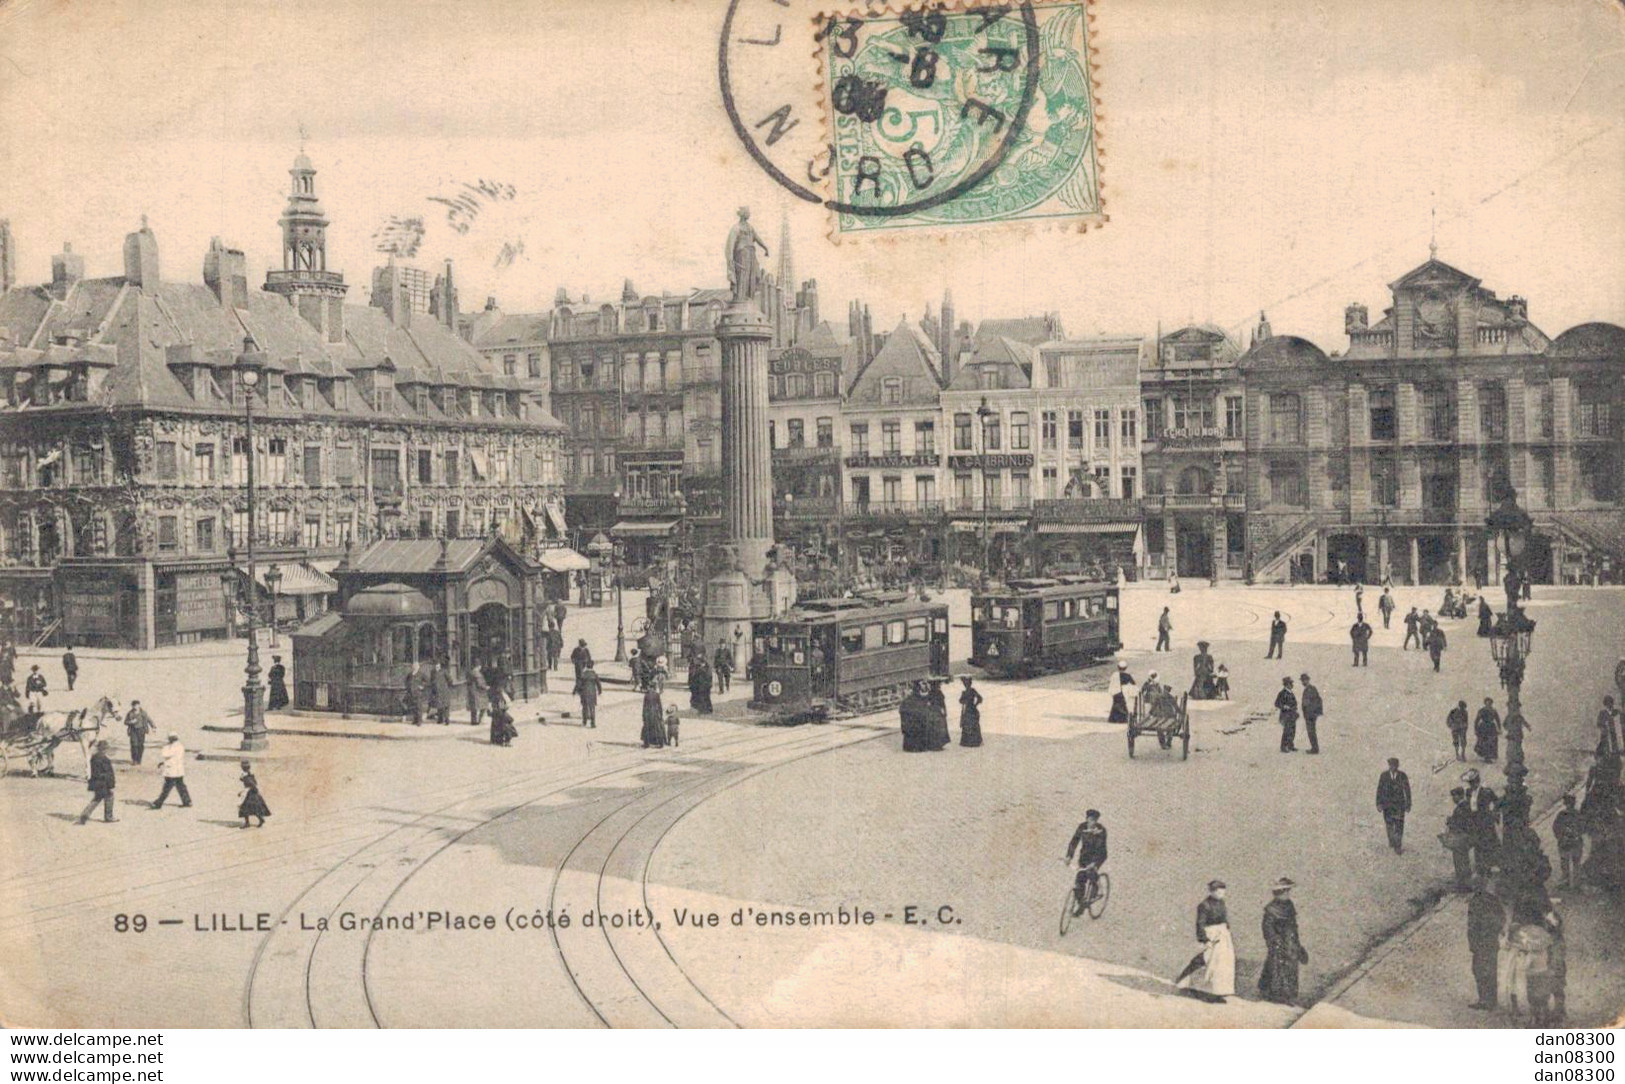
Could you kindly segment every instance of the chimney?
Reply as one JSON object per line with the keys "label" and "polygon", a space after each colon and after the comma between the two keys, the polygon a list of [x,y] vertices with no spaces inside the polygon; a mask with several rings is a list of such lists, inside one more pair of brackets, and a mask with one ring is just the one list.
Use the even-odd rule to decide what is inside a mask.
{"label": "chimney", "polygon": [[498,308],[497,300],[494,295],[488,295],[485,304],[485,312],[495,312]]}
{"label": "chimney", "polygon": [[71,287],[84,278],[84,256],[73,252],[71,243],[64,242],[62,253],[51,256],[52,276],[52,293],[59,298],[63,297]]}
{"label": "chimney", "polygon": [[1509,318],[1515,321],[1522,322],[1528,322],[1528,312],[1527,301],[1523,296],[1513,295],[1506,298],[1506,307]]}
{"label": "chimney", "polygon": [[1358,303],[1352,303],[1345,308],[1345,332],[1351,335],[1357,331],[1365,330],[1368,326],[1368,310],[1365,305]]}
{"label": "chimney", "polygon": [[456,332],[458,309],[452,261],[447,259],[443,275],[437,276],[430,298],[430,312],[441,324]]}
{"label": "chimney", "polygon": [[245,257],[243,251],[223,246],[219,237],[213,237],[206,255],[203,270],[204,282],[224,307],[235,309],[246,308],[248,292]]}
{"label": "chimney", "polygon": [[126,282],[150,292],[156,292],[160,284],[158,250],[155,237],[148,225],[147,218],[143,214],[140,228],[126,236],[123,252]]}
{"label": "chimney", "polygon": [[395,256],[391,253],[386,266],[374,269],[371,302],[372,306],[380,308],[395,326],[404,328],[410,325],[410,307],[401,283]]}

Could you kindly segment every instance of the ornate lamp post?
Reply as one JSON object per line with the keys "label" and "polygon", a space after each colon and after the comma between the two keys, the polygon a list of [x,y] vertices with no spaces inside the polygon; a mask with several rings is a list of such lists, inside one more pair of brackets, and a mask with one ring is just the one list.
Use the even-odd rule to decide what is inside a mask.
{"label": "ornate lamp post", "polygon": [[1491,629],[1490,647],[1507,691],[1508,707],[1506,725],[1509,732],[1522,733],[1521,688],[1526,662],[1532,651],[1532,638],[1536,623],[1525,614],[1518,604],[1526,569],[1525,558],[1533,531],[1532,519],[1516,504],[1516,492],[1504,478],[1500,487],[1500,504],[1485,520],[1492,537],[1499,537],[1506,558],[1507,570],[1505,578],[1506,608]]}
{"label": "ornate lamp post", "polygon": [[283,576],[278,564],[272,562],[265,575],[265,583],[270,596],[271,603],[268,620],[271,634],[270,646],[274,649],[278,648],[277,610],[278,588]]}
{"label": "ornate lamp post", "polygon": [[255,349],[251,339],[245,339],[243,351],[234,367],[243,392],[247,463],[246,470],[248,524],[246,546],[249,604],[247,608],[247,655],[245,668],[243,733],[240,748],[244,752],[262,751],[268,747],[268,734],[264,717],[264,688],[260,682],[260,668],[257,643],[257,576],[254,541],[257,519],[255,476],[255,453],[252,416],[255,392],[267,363],[267,355]]}
{"label": "ornate lamp post", "polygon": [[981,445],[980,470],[983,491],[980,502],[982,511],[982,534],[981,589],[986,590],[989,581],[990,560],[989,495],[987,483],[988,458],[987,439],[987,419],[995,414],[984,395],[976,411],[979,425]]}
{"label": "ornate lamp post", "polygon": [[627,659],[624,630],[623,595],[623,577],[625,565],[623,543],[616,543],[611,555],[613,573],[615,581],[617,626],[616,631],[616,643],[614,661],[624,663]]}
{"label": "ornate lamp post", "polygon": [[1220,576],[1220,562],[1223,556],[1217,544],[1217,530],[1220,520],[1223,498],[1217,490],[1219,482],[1215,481],[1214,485],[1209,494],[1210,516],[1210,586],[1217,587]]}

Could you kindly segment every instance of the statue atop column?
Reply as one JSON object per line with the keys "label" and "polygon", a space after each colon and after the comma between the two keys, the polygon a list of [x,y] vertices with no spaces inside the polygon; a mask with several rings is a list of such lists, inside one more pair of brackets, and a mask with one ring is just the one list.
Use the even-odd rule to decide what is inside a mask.
{"label": "statue atop column", "polygon": [[730,231],[726,245],[725,257],[727,261],[729,285],[732,289],[732,297],[735,302],[748,301],[754,297],[759,286],[760,278],[759,262],[755,250],[759,246],[764,257],[769,254],[768,248],[750,224],[750,211],[748,207],[739,207],[738,212],[739,220]]}

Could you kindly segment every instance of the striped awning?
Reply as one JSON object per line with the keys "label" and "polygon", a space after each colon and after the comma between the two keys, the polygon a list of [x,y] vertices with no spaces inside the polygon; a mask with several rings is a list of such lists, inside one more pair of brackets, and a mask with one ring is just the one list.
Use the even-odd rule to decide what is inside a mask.
{"label": "striped awning", "polygon": [[547,519],[551,525],[557,538],[564,539],[569,537],[562,507],[550,503],[544,505]]}
{"label": "striped awning", "polygon": [[589,560],[574,550],[562,546],[542,549],[537,553],[537,559],[542,566],[550,571],[559,572],[585,571],[591,568]]}
{"label": "striped awning", "polygon": [[[340,586],[334,579],[306,562],[275,565],[281,576],[276,588],[277,595],[323,595],[337,592]],[[265,577],[271,565],[258,565],[256,569],[256,580],[260,587],[270,590]]]}
{"label": "striped awning", "polygon": [[677,520],[660,520],[656,521],[622,521],[615,524],[610,530],[610,534],[630,537],[663,537],[669,535],[677,525]]}

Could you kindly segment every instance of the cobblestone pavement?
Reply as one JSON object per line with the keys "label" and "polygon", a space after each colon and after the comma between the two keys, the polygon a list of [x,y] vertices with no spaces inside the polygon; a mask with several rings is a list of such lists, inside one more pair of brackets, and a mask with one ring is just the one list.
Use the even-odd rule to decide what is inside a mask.
{"label": "cobblestone pavement", "polygon": [[[0,821],[9,873],[0,886],[0,936],[14,977],[0,993],[6,1023],[383,1026],[1062,1023],[1280,1026],[1297,1013],[1252,999],[1261,953],[1257,913],[1275,876],[1294,876],[1309,951],[1304,994],[1338,993],[1303,1024],[1377,1018],[1464,1025],[1447,1006],[1471,1000],[1461,919],[1432,909],[1449,867],[1435,840],[1456,771],[1443,723],[1447,703],[1499,694],[1486,645],[1456,622],[1441,676],[1379,628],[1369,671],[1348,667],[1349,593],[1317,588],[1125,591],[1125,657],[1140,678],[1153,666],[1183,686],[1195,638],[1207,638],[1232,671],[1236,700],[1198,706],[1191,760],[1143,748],[1129,761],[1120,728],[1106,724],[1105,668],[1014,683],[986,681],[985,748],[904,757],[889,715],[820,727],[778,728],[686,719],[681,750],[639,749],[636,696],[612,687],[595,733],[576,727],[563,691],[527,706],[518,744],[496,750],[474,729],[350,723],[358,740],[281,734],[258,774],[274,814],[266,829],[238,829],[235,762],[206,760],[188,766],[195,806],[150,811],[157,774],[128,766],[117,743],[119,824],[76,826],[83,782],[13,776],[0,783]],[[1527,745],[1537,810],[1573,781],[1612,660],[1625,596],[1614,591],[1543,590],[1530,611],[1541,621],[1526,694],[1536,732]],[[87,659],[78,695],[139,695],[194,748],[230,753],[233,703],[241,670],[229,654],[153,660]],[[1242,997],[1217,1007],[1174,996],[1167,981],[1194,949],[1190,916],[1209,876],[1229,881]],[[1101,807],[1112,830],[1113,895],[1106,916],[1057,933],[1065,843],[1085,805]],[[1329,702],[1320,758],[1277,754],[1273,720],[1258,720],[1284,673],[1315,675]],[[1388,852],[1371,794],[1386,755],[1401,756],[1417,794],[1405,856]],[[1572,903],[1571,990],[1590,961],[1601,1000],[1620,975],[1617,957],[1587,948],[1599,900]],[[755,926],[751,910],[875,911],[873,926]],[[613,653],[613,609],[572,615],[566,637],[586,636],[600,658]],[[1291,617],[1286,666],[1262,660],[1265,624],[1276,607]],[[1152,657],[1155,616],[1173,606],[1175,653]],[[379,915],[416,917],[414,929],[343,929]],[[145,933],[117,931],[119,914],[147,918]],[[587,912],[623,916],[620,926],[585,926]],[[542,929],[508,929],[514,914],[543,917]],[[716,928],[678,922],[678,913],[719,916]],[[489,916],[498,930],[443,928]],[[1379,961],[1350,985],[1345,978],[1362,960]]]}

